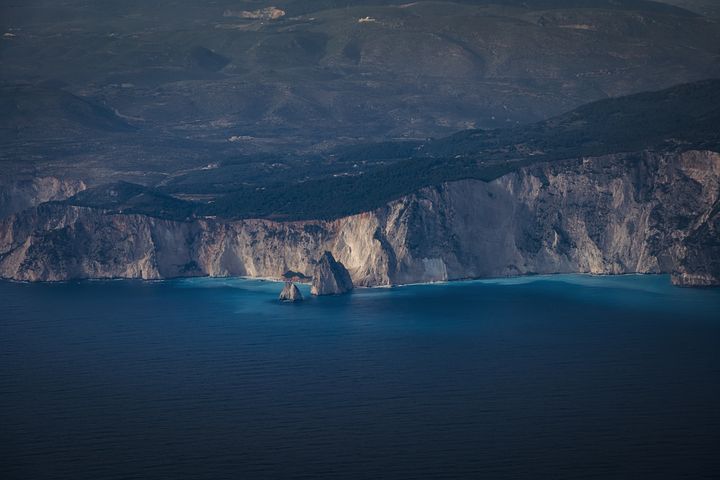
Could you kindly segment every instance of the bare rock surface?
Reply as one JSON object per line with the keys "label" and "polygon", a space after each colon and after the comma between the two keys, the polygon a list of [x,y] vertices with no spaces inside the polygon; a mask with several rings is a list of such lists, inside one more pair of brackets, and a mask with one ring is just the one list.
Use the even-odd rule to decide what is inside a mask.
{"label": "bare rock surface", "polygon": [[68,179],[61,179],[56,177],[45,176],[28,179],[20,179],[12,181],[0,181],[0,218],[4,217],[45,202],[64,200],[75,195],[87,187],[82,180]]}
{"label": "bare rock surface", "polygon": [[632,273],[669,273],[677,285],[706,286],[720,284],[720,154],[708,151],[691,151],[683,153],[628,153],[539,164],[516,171],[491,182],[466,180],[425,188],[376,210],[329,221],[278,222],[267,220],[223,221],[219,219],[172,221],[136,214],[109,213],[98,209],[48,203],[0,218],[0,277],[28,281],[48,281],[87,278],[168,278],[182,276],[241,276],[282,278],[287,271],[323,279],[317,287],[320,293],[346,289],[347,283],[332,265],[341,263],[355,286],[371,286],[530,274],[571,273],[615,274]]}
{"label": "bare rock surface", "polygon": [[303,296],[297,286],[291,282],[285,282],[285,285],[283,289],[280,294],[279,299],[285,302],[299,302],[303,300]]}
{"label": "bare rock surface", "polygon": [[319,260],[314,270],[311,291],[312,295],[334,295],[346,293],[353,289],[353,284],[349,273],[342,263],[336,261],[331,253],[326,250]]}

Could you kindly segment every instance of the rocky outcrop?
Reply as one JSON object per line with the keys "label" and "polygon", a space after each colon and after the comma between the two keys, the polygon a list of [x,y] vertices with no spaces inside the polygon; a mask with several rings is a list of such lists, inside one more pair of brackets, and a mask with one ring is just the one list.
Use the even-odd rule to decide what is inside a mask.
{"label": "rocky outcrop", "polygon": [[48,201],[58,201],[67,199],[86,189],[85,183],[80,180],[62,179],[47,176],[28,179],[4,182],[0,180],[0,218],[1,218]]}
{"label": "rocky outcrop", "polygon": [[302,294],[296,285],[291,282],[285,282],[285,285],[279,296],[279,300],[286,302],[299,302],[303,300]]}
{"label": "rocky outcrop", "polygon": [[318,261],[314,270],[311,291],[312,295],[336,295],[350,292],[353,288],[353,284],[349,273],[343,264],[336,261],[331,253],[326,250]]}
{"label": "rocky outcrop", "polygon": [[696,220],[690,228],[687,236],[679,245],[676,252],[677,260],[672,278],[674,284],[683,286],[706,287],[720,284],[720,201],[716,201],[714,205],[707,214]]}
{"label": "rocky outcrop", "polygon": [[670,273],[679,285],[720,285],[718,233],[719,229],[720,153],[695,151],[680,154],[641,153],[605,156],[533,165],[490,182],[466,180],[423,189],[373,211],[329,221],[277,222],[266,220],[222,221],[211,219],[178,222],[131,214],[106,213],[102,210],[47,203],[0,220],[0,276],[20,280],[60,280],[80,278],[164,278],[195,275],[271,277],[280,279],[288,270],[310,277],[316,269],[316,261],[326,250],[347,269],[355,287],[529,274],[584,272],[597,274],[646,273]]}
{"label": "rocky outcrop", "polygon": [[285,11],[273,6],[268,7],[252,11],[238,11],[227,9],[223,14],[224,17],[235,17],[244,19],[263,20],[276,20],[286,15]]}

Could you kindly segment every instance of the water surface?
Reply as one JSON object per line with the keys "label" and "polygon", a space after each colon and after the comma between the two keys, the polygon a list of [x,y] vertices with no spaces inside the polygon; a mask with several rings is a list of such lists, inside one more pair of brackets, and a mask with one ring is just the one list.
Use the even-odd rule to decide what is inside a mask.
{"label": "water surface", "polygon": [[0,478],[46,479],[414,478],[716,478],[720,468],[720,291],[672,288],[666,276],[554,276],[359,290],[348,296],[312,299],[298,306],[277,303],[280,284],[251,280],[199,279],[158,282],[111,281],[50,284],[0,283]]}

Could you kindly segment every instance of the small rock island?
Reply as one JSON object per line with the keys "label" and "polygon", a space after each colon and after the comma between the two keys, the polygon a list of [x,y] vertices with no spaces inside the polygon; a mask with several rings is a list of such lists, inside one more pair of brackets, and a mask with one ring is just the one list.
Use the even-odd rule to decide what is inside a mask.
{"label": "small rock island", "polygon": [[285,285],[278,299],[284,302],[300,302],[304,299],[298,287],[294,283],[290,282],[285,282]]}
{"label": "small rock island", "polygon": [[343,264],[336,261],[330,252],[325,251],[317,263],[314,270],[311,291],[311,295],[336,295],[350,292],[353,288],[353,284],[349,273]]}

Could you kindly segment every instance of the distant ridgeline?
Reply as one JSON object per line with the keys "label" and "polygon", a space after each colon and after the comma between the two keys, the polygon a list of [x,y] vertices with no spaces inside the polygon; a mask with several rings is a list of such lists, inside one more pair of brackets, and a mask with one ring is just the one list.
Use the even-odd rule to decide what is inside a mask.
{"label": "distant ridgeline", "polygon": [[[599,8],[625,10],[637,9],[651,12],[668,13],[679,15],[692,15],[691,12],[674,6],[650,0],[625,0],[620,2],[615,0],[503,0],[502,5],[509,7],[519,7],[528,8],[528,4],[537,9],[582,8]],[[322,9],[339,8],[347,8],[372,5],[377,6],[403,4],[397,0],[317,0],[313,2],[309,2],[302,0],[287,0],[277,3],[288,10],[289,15],[297,15],[315,12]],[[500,3],[496,0],[455,0],[451,3],[478,5],[495,5]]]}
{"label": "distant ridgeline", "polygon": [[[370,210],[426,186],[468,178],[490,181],[521,167],[540,162],[646,150],[657,151],[720,150],[720,80],[707,80],[662,90],[594,102],[563,115],[531,125],[498,130],[467,130],[445,138],[424,142],[389,142],[344,148],[336,153],[346,161],[368,159],[391,159],[388,165],[375,167],[357,175],[317,179],[301,182],[242,187],[216,197],[213,201],[197,202],[179,199],[174,196],[185,192],[169,189],[155,189],[124,183],[102,186],[85,191],[66,201],[71,204],[176,219],[209,216],[216,216],[228,219],[255,218],[271,218],[279,220],[329,219]],[[208,194],[217,193],[208,187]]]}

